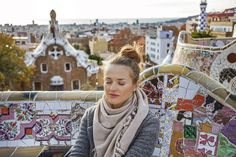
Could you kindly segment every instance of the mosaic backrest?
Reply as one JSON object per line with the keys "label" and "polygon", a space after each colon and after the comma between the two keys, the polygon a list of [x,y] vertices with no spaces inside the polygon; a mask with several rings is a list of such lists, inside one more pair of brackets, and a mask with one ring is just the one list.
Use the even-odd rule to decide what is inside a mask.
{"label": "mosaic backrest", "polygon": [[[227,89],[236,94],[236,38],[204,38],[206,39],[201,38],[192,40],[190,36],[187,32],[181,31],[179,35],[177,45],[172,62],[174,64],[181,64],[189,66],[194,68],[204,73],[223,84]],[[185,38],[190,38],[187,42],[183,42],[187,39]]]}
{"label": "mosaic backrest", "polygon": [[[225,103],[229,97],[234,97],[229,93],[228,98],[222,93],[226,92],[220,84],[212,80],[208,77],[189,68],[184,66],[175,65],[167,66],[159,66],[149,69],[143,73],[143,81],[141,82],[141,86],[149,98],[150,107],[155,114],[159,117],[161,126],[160,127],[159,141],[156,144],[156,148],[154,152],[154,156],[159,156],[164,157],[171,156],[176,157],[217,156],[221,157],[225,156],[230,157],[236,156],[236,115],[235,108],[236,104],[235,97],[231,99],[230,105]],[[221,96],[221,99],[215,99]],[[223,90],[220,92],[216,90]]]}
{"label": "mosaic backrest", "polygon": [[[226,91],[222,85],[205,75],[184,66],[176,65],[163,65],[148,69],[142,73],[140,85],[149,98],[150,108],[160,119],[160,131],[159,136],[153,156],[158,156],[162,157],[171,156],[175,157],[182,156],[226,156],[228,157],[236,155],[236,114],[235,110],[236,106],[236,100],[235,96]],[[4,92],[0,93],[1,102],[0,105],[0,147],[18,147],[48,145],[73,145],[77,136],[80,120],[87,108],[93,105],[101,96],[103,92],[84,92],[59,92],[55,93],[49,92],[21,92],[15,93]]]}

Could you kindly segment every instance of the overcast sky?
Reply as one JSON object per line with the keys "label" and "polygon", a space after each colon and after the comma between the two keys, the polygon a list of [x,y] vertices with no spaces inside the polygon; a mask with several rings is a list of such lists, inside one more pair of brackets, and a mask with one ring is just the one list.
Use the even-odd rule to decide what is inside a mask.
{"label": "overcast sky", "polygon": [[[47,24],[50,17],[49,14],[52,9],[56,10],[57,15],[57,19],[62,21],[65,19],[85,19],[124,18],[158,18],[181,17],[185,17],[199,14],[199,5],[201,0],[0,0],[0,24],[10,23],[13,24],[21,24],[32,23],[32,20],[39,24]],[[227,8],[236,7],[236,0],[208,0],[207,12],[216,11],[222,11]]]}

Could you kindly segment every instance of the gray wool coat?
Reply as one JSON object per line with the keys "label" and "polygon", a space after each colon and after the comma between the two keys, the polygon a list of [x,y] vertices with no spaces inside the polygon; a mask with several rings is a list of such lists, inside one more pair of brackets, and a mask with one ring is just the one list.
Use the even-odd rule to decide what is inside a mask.
{"label": "gray wool coat", "polygon": [[[157,117],[152,113],[149,110],[149,113],[140,126],[128,150],[124,156],[122,157],[151,157],[154,150],[155,144],[157,140],[159,131],[159,121]],[[93,139],[93,120],[95,108],[97,106],[94,106],[87,109],[81,120],[79,134],[75,144],[69,151],[65,156],[68,157],[93,157],[94,155],[94,151],[95,149]]]}

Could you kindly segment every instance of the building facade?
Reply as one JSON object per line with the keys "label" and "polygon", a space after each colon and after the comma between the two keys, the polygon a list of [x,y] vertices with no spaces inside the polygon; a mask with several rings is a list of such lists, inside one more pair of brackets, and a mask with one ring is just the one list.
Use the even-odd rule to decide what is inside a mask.
{"label": "building facade", "polygon": [[35,66],[35,73],[32,80],[32,90],[80,90],[84,84],[90,84],[95,86],[96,82],[96,73],[98,72],[98,68],[96,65],[96,63],[88,60],[88,55],[83,51],[79,50],[75,50],[72,46],[64,36],[62,36],[59,30],[58,22],[56,19],[56,14],[53,9],[50,13],[51,19],[48,32],[46,36],[42,40],[34,52],[27,56],[25,61],[28,66]]}
{"label": "building facade", "polygon": [[230,18],[234,16],[234,13],[221,12],[219,13],[210,13],[208,16],[209,28],[212,32],[213,37],[214,36],[221,37],[232,37],[233,29],[233,25],[235,24],[232,19]]}
{"label": "building facade", "polygon": [[160,28],[157,28],[157,31],[155,35],[146,35],[145,40],[145,49],[146,53],[148,56],[150,61],[151,61],[156,64],[161,64],[164,59],[167,55],[167,54],[171,52],[173,48],[173,31],[164,31],[161,26]]}
{"label": "building facade", "polygon": [[108,51],[108,42],[105,38],[99,37],[95,37],[90,40],[89,41],[89,46],[91,54],[98,54],[103,53]]}
{"label": "building facade", "polygon": [[108,42],[108,50],[111,52],[118,53],[120,51],[121,47],[127,44],[134,44],[130,42],[133,41],[131,40],[135,37],[134,33],[133,35],[131,31],[129,28],[125,28],[119,31],[114,35],[113,34],[113,38]]}

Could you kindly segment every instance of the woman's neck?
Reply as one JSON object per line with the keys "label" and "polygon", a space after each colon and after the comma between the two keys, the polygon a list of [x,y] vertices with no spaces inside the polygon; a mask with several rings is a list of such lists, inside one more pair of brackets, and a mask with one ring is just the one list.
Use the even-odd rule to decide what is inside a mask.
{"label": "woman's neck", "polygon": [[113,109],[117,109],[122,107],[124,105],[122,104],[117,105],[111,104],[109,104],[108,102],[108,106]]}

